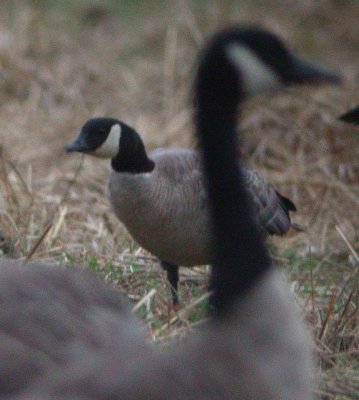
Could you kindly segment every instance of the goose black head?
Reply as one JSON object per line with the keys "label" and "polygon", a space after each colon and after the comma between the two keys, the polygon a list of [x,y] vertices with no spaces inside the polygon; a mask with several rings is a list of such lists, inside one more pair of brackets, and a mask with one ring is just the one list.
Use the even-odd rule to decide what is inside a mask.
{"label": "goose black head", "polygon": [[[256,27],[244,28],[235,27],[224,31],[214,37],[204,54],[202,60],[203,73],[197,74],[211,83],[212,87],[219,89],[221,98],[225,98],[229,102],[244,97],[251,96],[264,91],[273,90],[292,84],[315,83],[340,83],[339,75],[320,67],[312,65],[293,54],[275,34]],[[206,58],[211,61],[211,66],[206,62]],[[223,85],[223,80],[226,80],[226,85]],[[240,89],[238,92],[238,84]]]}
{"label": "goose black head", "polygon": [[118,120],[111,118],[104,118],[93,118],[87,121],[83,126],[80,132],[74,141],[67,145],[66,148],[67,152],[81,152],[90,154],[102,158],[112,158],[118,153],[120,144],[120,138],[123,124]]}
{"label": "goose black head", "polygon": [[147,156],[144,145],[140,136],[135,130],[121,121],[111,118],[98,117],[90,119],[85,123],[80,132],[73,142],[66,146],[67,152],[82,152],[100,158],[111,158],[111,164],[114,170],[118,172],[139,173],[149,172],[153,170],[155,164]]}

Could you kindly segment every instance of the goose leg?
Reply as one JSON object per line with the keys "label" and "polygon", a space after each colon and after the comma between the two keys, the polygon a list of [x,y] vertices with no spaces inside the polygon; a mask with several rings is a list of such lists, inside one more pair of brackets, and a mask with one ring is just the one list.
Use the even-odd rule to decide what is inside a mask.
{"label": "goose leg", "polygon": [[161,261],[161,265],[163,269],[167,272],[167,278],[170,284],[173,304],[175,306],[179,305],[178,292],[179,270],[179,269],[178,265],[173,264],[163,261]]}

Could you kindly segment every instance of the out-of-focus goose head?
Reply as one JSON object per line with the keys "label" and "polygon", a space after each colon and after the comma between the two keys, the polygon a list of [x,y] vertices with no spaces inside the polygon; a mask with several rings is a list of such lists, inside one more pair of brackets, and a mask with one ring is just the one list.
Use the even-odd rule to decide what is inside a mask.
{"label": "out-of-focus goose head", "polygon": [[[264,91],[275,90],[291,84],[314,83],[339,83],[341,79],[337,74],[318,66],[313,65],[301,59],[288,49],[278,37],[274,34],[256,27],[228,30],[217,36],[211,48],[211,56],[212,66],[206,70],[207,77],[211,76],[212,82],[218,81],[219,85],[222,89],[221,98],[228,102],[240,96],[241,98],[257,94]],[[234,77],[236,81],[231,85],[229,81],[233,75],[233,68],[237,69],[238,75]],[[228,81],[226,85],[221,84],[224,80]],[[238,91],[238,81],[240,85],[240,91]]]}
{"label": "out-of-focus goose head", "polygon": [[89,119],[84,125],[75,140],[66,146],[67,152],[79,152],[88,154],[100,158],[112,158],[111,164],[114,170],[118,172],[138,173],[151,172],[154,167],[154,162],[147,157],[144,145],[138,133],[132,128],[117,119],[100,117]]}

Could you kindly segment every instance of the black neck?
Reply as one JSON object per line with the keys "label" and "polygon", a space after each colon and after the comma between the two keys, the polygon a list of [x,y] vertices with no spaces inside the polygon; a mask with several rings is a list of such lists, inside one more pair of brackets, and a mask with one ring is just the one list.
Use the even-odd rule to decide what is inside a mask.
{"label": "black neck", "polygon": [[153,171],[155,164],[147,155],[144,145],[141,138],[137,132],[125,124],[122,124],[121,136],[119,146],[119,151],[115,157],[111,161],[112,168],[117,172],[122,173],[126,173],[139,174]]}
{"label": "black neck", "polygon": [[212,214],[214,234],[214,260],[212,272],[212,287],[214,291],[212,301],[216,311],[219,315],[223,314],[233,302],[256,283],[260,278],[271,266],[271,260],[255,221],[249,197],[238,165],[237,140],[235,129],[237,116],[238,93],[234,96],[233,91],[225,92],[229,87],[236,88],[237,93],[239,86],[237,74],[233,82],[227,82],[224,86],[221,81],[231,75],[233,79],[233,71],[227,71],[225,67],[220,77],[210,74],[206,77],[206,71],[204,67],[199,73],[197,92],[197,131],[202,145],[204,166],[208,193],[212,209]]}

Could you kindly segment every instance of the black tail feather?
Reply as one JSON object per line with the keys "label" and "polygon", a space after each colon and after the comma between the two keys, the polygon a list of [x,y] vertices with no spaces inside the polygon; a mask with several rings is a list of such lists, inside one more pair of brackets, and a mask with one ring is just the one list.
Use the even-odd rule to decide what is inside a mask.
{"label": "black tail feather", "polygon": [[289,217],[289,212],[296,212],[297,210],[297,209],[294,203],[288,198],[282,195],[277,191],[276,192],[276,193],[280,199],[283,209],[287,212]]}
{"label": "black tail feather", "polygon": [[347,112],[339,117],[339,120],[357,125],[359,125],[359,106],[357,106],[357,107]]}

